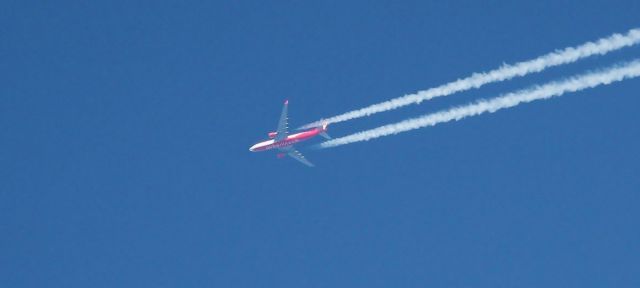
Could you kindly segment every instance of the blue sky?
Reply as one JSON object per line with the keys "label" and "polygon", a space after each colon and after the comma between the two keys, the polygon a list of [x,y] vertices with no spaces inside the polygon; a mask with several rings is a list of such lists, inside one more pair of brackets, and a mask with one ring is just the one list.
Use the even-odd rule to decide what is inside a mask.
{"label": "blue sky", "polygon": [[[0,5],[0,75],[0,286],[7,287],[557,287],[639,287],[640,232],[640,171],[639,79],[626,81],[461,121],[332,149],[309,150],[315,140],[299,149],[318,166],[312,170],[288,159],[278,160],[273,153],[250,153],[247,148],[275,129],[283,99],[290,99],[290,120],[293,127],[498,67],[640,26],[638,1],[469,1],[430,3],[423,1],[319,1],[226,1],[57,1],[47,3],[9,0]],[[633,47],[529,76],[378,115],[329,126],[333,137],[439,110],[639,57],[640,47]]]}

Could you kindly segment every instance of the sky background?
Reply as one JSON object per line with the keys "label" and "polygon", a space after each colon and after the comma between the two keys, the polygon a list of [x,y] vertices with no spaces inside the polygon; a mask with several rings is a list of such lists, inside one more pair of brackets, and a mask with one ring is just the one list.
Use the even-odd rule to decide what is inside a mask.
{"label": "sky background", "polygon": [[[298,147],[318,167],[310,169],[290,159],[278,159],[272,152],[252,153],[247,149],[276,128],[283,100],[290,99],[290,122],[293,127],[481,72],[640,26],[638,1],[392,1],[7,1],[0,3],[0,267],[0,287],[640,287],[640,113],[640,80],[634,79],[465,120],[332,149],[310,150],[317,138]],[[428,113],[640,57],[640,47],[632,47],[519,79],[328,127],[334,137]]]}

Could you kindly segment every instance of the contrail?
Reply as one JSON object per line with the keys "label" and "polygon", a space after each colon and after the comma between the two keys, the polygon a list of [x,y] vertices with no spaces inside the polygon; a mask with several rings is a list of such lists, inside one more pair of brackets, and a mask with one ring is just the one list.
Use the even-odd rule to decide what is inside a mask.
{"label": "contrail", "polygon": [[[544,55],[534,59],[510,65],[505,64],[497,69],[482,73],[475,73],[468,77],[461,79],[433,88],[393,99],[322,120],[325,123],[336,123],[371,115],[377,113],[391,110],[412,104],[418,104],[423,101],[479,87],[489,83],[507,80],[512,78],[542,71],[547,68],[564,64],[568,64],[593,55],[602,55],[615,50],[634,45],[640,43],[640,29],[636,28],[630,30],[624,35],[617,33],[594,42],[588,42],[576,47],[570,47]],[[300,127],[301,129],[315,127],[321,125],[321,120]]]}
{"label": "contrail", "polygon": [[544,85],[518,91],[487,100],[481,100],[475,103],[438,112],[367,130],[331,140],[319,144],[319,148],[329,148],[362,141],[366,141],[376,138],[395,134],[438,124],[471,116],[479,115],[487,112],[492,113],[498,110],[513,107],[523,103],[560,96],[568,92],[574,92],[640,76],[640,59],[603,70],[572,77],[562,81],[548,83]]}

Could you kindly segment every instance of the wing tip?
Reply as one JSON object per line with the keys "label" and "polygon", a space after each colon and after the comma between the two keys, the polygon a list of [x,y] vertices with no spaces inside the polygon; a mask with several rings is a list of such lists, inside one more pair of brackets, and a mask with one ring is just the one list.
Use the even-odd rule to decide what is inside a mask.
{"label": "wing tip", "polygon": [[284,105],[288,105],[289,100],[287,98],[284,103]]}

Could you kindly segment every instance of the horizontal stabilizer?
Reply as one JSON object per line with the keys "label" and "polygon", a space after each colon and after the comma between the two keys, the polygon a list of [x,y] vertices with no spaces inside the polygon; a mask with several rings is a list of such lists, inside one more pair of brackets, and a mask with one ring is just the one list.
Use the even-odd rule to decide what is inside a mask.
{"label": "horizontal stabilizer", "polygon": [[319,133],[319,135],[326,139],[332,139],[326,132],[323,132]]}

